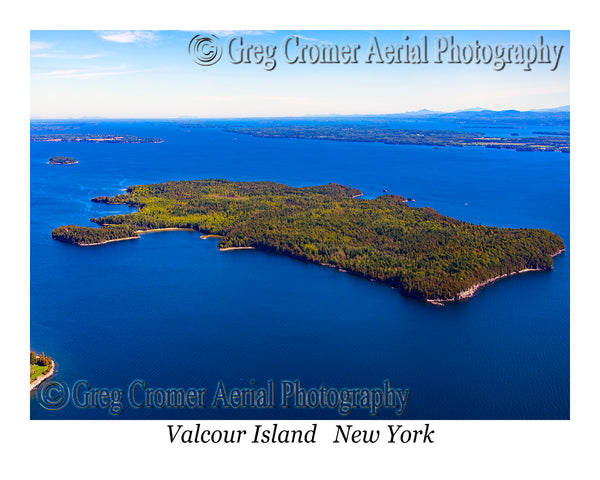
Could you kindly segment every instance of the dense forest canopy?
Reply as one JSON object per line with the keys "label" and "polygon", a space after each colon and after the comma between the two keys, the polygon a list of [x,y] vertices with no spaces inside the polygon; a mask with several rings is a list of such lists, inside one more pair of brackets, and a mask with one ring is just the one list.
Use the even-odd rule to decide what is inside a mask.
{"label": "dense forest canopy", "polygon": [[98,197],[92,201],[135,206],[139,212],[93,219],[101,228],[66,226],[55,229],[51,235],[58,240],[82,245],[99,243],[137,236],[136,230],[180,227],[220,236],[220,248],[253,247],[335,267],[398,287],[406,294],[423,299],[452,299],[472,286],[498,276],[526,269],[551,269],[553,263],[552,256],[565,248],[560,237],[548,230],[519,228],[515,229],[479,226],[444,216],[429,208],[414,208],[407,205],[405,197],[385,195],[375,199],[361,199],[359,190],[336,184],[298,188],[271,182],[235,182],[211,179],[195,181],[181,181],[128,187],[126,193],[110,197]]}

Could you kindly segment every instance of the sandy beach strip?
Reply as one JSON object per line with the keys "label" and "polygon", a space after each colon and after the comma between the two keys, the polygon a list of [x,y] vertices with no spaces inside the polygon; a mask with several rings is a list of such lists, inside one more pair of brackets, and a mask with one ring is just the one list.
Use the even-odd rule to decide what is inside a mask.
{"label": "sandy beach strip", "polygon": [[139,235],[134,237],[128,237],[115,239],[107,240],[102,242],[96,243],[90,243],[86,244],[82,243],[77,243],[78,246],[86,247],[93,246],[105,245],[106,244],[121,241],[132,240],[139,239]]}
{"label": "sandy beach strip", "polygon": [[168,231],[197,231],[192,228],[174,227],[167,227],[165,228],[152,229],[142,230],[136,230],[136,233],[141,234],[152,233]]}
{"label": "sandy beach strip", "polygon": [[206,239],[213,238],[218,238],[216,239],[222,238],[221,236],[212,234],[204,234],[206,235],[202,235],[200,238],[204,240]]}
{"label": "sandy beach strip", "polygon": [[249,246],[250,247],[233,247],[223,248],[219,248],[219,251],[225,251],[242,250],[252,250],[257,248],[253,247]]}
{"label": "sandy beach strip", "polygon": [[76,244],[79,246],[97,246],[120,241],[133,240],[140,239],[139,235],[151,233],[170,231],[197,231],[191,228],[171,227],[167,228],[163,228],[143,230],[136,230],[135,232],[138,236],[131,237],[127,237],[107,240],[103,242],[86,244],[80,243]]}

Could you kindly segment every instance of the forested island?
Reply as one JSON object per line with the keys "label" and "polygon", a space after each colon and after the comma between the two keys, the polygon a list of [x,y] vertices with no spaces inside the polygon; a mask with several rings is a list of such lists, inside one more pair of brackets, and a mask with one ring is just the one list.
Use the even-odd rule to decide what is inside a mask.
{"label": "forested island", "polygon": [[49,164],[52,165],[64,165],[77,164],[78,162],[77,160],[71,157],[61,156],[54,156],[49,158]]}
{"label": "forested island", "polygon": [[129,187],[125,193],[111,197],[97,197],[91,201],[113,204],[124,204],[138,208],[138,212],[91,219],[101,228],[83,227],[70,225],[57,228],[51,233],[54,239],[79,245],[92,245],[138,237],[140,232],[169,228],[185,228],[220,237],[220,249],[251,247],[333,267],[391,285],[416,298],[439,301],[450,301],[471,296],[478,287],[493,279],[523,271],[552,269],[554,255],[564,251],[564,243],[559,236],[545,229],[504,228],[475,225],[445,216],[428,207],[418,208],[410,207],[404,197],[386,194],[375,199],[363,199],[359,190],[336,184],[298,188],[271,182],[235,182],[224,180],[211,179],[194,181],[179,181]]}
{"label": "forested island", "polygon": [[66,133],[62,134],[34,134],[30,135],[30,142],[69,142],[92,143],[162,143],[164,140],[157,138],[146,138],[129,135],[111,135],[89,134],[81,134]]}
{"label": "forested island", "polygon": [[387,144],[405,145],[452,146],[459,147],[472,146],[523,151],[557,151],[566,153],[570,152],[570,139],[562,134],[527,137],[487,137],[480,133],[451,131],[447,130],[425,130],[397,129],[370,125],[346,124],[333,125],[309,126],[302,125],[256,126],[233,126],[223,129],[233,133],[250,135],[263,138],[287,138],[360,142],[379,142]]}

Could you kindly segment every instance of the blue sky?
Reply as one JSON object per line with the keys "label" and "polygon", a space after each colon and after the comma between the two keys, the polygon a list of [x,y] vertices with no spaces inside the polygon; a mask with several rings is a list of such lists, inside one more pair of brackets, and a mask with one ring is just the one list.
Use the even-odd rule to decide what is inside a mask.
{"label": "blue sky", "polygon": [[[31,117],[36,118],[102,117],[113,118],[176,118],[182,116],[208,118],[396,113],[424,109],[447,111],[476,107],[495,109],[520,109],[549,108],[569,104],[570,39],[568,31],[230,31],[208,32],[178,31],[30,31],[30,59]],[[481,44],[497,45],[538,44],[542,35],[546,44],[564,45],[558,66],[553,72],[550,65],[534,63],[531,71],[524,71],[524,65],[510,64],[498,72],[489,64],[450,64],[448,55],[442,55],[443,63],[434,63],[437,38],[452,36],[458,46]],[[360,45],[357,64],[287,64],[283,55],[283,40],[298,35],[300,44],[315,45]],[[365,63],[374,36],[380,45],[417,44],[422,46],[424,36],[428,39],[428,64],[387,64]],[[243,37],[245,45],[277,46],[275,68],[268,72],[263,64],[231,64],[227,46],[234,37]],[[214,65],[202,67],[196,64],[188,52],[188,43],[198,33],[212,33],[218,37],[224,50],[220,61]]]}

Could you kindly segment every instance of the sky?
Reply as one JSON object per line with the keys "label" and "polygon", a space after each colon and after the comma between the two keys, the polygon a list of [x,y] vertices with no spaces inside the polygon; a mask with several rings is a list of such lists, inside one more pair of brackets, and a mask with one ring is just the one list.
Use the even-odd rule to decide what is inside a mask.
{"label": "sky", "polygon": [[[511,109],[526,110],[570,105],[570,36],[568,31],[273,31],[261,30],[239,31],[138,31],[32,30],[30,34],[30,114],[32,118],[173,118],[186,117],[209,118],[300,116],[306,115],[399,113],[424,109],[447,111],[479,107],[496,110]],[[506,59],[511,44],[537,55],[528,72],[525,64],[509,63],[501,71],[494,67],[497,56]],[[198,57],[187,50],[196,34],[200,39],[212,34],[221,47],[221,58],[212,65],[200,65],[193,60],[209,58],[213,52],[206,43],[199,44]],[[322,49],[333,45],[350,50],[350,63],[321,64]],[[541,63],[540,36],[549,47],[551,63]],[[420,51],[412,58],[423,63],[407,63],[404,54],[407,46]],[[451,41],[461,54],[461,63],[450,63]],[[478,45],[481,63],[465,62]],[[399,51],[402,63],[387,63],[387,58],[396,59]],[[562,46],[558,64],[553,46]],[[495,48],[504,48],[504,55],[494,55]],[[486,65],[486,51],[495,57]],[[426,38],[427,42],[427,64],[424,55]],[[267,54],[260,58],[260,49]],[[385,59],[386,48],[391,52]]]}

